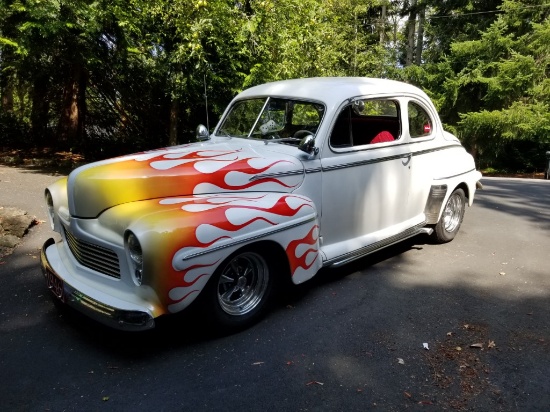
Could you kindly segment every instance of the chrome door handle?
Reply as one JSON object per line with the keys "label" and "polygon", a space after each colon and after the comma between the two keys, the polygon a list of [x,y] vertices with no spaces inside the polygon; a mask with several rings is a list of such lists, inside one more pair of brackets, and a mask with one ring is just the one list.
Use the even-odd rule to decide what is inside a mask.
{"label": "chrome door handle", "polygon": [[412,154],[409,154],[403,157],[403,158],[407,160],[402,160],[402,162],[403,166],[407,166],[410,162],[412,158]]}

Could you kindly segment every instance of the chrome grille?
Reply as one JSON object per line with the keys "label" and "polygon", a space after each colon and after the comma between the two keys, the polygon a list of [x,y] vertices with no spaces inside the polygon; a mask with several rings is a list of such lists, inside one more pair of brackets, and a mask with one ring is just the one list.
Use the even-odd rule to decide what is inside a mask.
{"label": "chrome grille", "polygon": [[72,233],[64,227],[65,237],[70,250],[77,261],[84,266],[101,273],[116,278],[120,278],[120,270],[118,257],[116,253],[109,249],[78,239],[72,235]]}

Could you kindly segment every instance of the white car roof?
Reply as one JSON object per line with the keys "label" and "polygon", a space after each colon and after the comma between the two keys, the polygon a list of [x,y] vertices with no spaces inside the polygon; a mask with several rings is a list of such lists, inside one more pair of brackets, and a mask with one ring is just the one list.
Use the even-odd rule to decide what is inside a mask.
{"label": "white car roof", "polygon": [[252,87],[239,94],[236,99],[247,98],[257,96],[265,96],[292,97],[300,99],[311,99],[320,101],[329,104],[337,104],[351,97],[381,94],[393,94],[397,95],[405,93],[410,93],[421,96],[429,101],[428,96],[420,89],[412,85],[397,81],[385,79],[357,77],[320,77],[318,78],[307,78],[277,81]]}

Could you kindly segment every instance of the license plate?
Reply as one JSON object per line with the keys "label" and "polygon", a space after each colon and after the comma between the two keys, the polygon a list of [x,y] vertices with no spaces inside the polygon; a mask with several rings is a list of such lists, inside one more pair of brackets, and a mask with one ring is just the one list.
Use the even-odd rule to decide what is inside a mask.
{"label": "license plate", "polygon": [[64,289],[64,284],[62,279],[61,279],[55,274],[49,270],[46,270],[46,282],[48,287],[52,292],[55,296],[63,302],[65,302]]}

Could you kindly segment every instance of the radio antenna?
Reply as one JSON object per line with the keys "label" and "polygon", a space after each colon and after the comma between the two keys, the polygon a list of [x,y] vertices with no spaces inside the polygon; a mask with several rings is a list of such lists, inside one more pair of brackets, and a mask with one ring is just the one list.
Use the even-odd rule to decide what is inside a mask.
{"label": "radio antenna", "polygon": [[209,123],[208,104],[207,89],[206,78],[206,74],[204,74],[204,96],[205,100],[206,116],[206,124],[207,130],[210,130]]}

